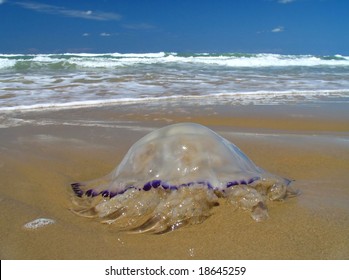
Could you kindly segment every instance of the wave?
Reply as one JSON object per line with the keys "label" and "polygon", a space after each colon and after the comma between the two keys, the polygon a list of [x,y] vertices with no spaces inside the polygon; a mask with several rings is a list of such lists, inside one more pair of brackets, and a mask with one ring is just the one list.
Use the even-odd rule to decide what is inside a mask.
{"label": "wave", "polygon": [[132,104],[153,105],[157,103],[170,102],[195,101],[195,104],[214,104],[227,102],[231,104],[278,104],[310,101],[321,102],[322,100],[327,101],[332,98],[336,99],[341,98],[339,102],[349,102],[349,89],[342,89],[340,90],[303,90],[265,91],[267,90],[239,92],[226,92],[201,95],[177,95],[153,97],[154,96],[136,97],[129,97],[104,99],[84,100],[56,103],[39,103],[28,105],[21,105],[5,107],[0,107],[0,113],[10,113],[16,111],[50,111],[66,109],[88,108],[121,105]]}
{"label": "wave", "polygon": [[349,57],[337,54],[332,56],[294,55],[266,54],[219,53],[172,53],[161,52],[157,53],[143,53],[139,54],[133,53],[124,54],[118,53],[93,54],[87,53],[44,54],[27,55],[23,54],[0,54],[0,69],[15,70],[15,71],[48,69],[55,70],[94,69],[98,68],[103,69],[114,69],[120,67],[126,67],[151,64],[171,65],[176,64],[186,64],[190,66],[201,65],[206,65],[242,68],[271,67],[307,67],[328,66],[349,67]]}
{"label": "wave", "polygon": [[86,53],[42,54],[0,54],[0,112],[51,110],[70,108],[104,106],[129,103],[148,104],[156,102],[174,102],[203,103],[216,102],[272,104],[279,102],[296,102],[300,100],[320,101],[326,99],[332,102],[349,101],[349,82],[347,78],[349,73],[349,57],[341,55],[327,56],[264,54],[222,53],[160,53],[129,53],[125,54],[117,53],[92,54]]}

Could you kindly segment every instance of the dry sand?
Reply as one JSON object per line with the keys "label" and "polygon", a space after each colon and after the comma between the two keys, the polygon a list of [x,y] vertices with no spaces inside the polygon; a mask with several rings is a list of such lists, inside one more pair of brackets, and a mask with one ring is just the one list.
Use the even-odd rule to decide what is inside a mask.
{"label": "dry sand", "polygon": [[[131,105],[34,113],[22,113],[10,114],[0,117],[0,205],[0,259],[349,259],[349,106],[345,104],[266,106],[203,106],[186,106],[182,104],[157,104],[148,108]],[[111,226],[101,224],[97,221],[76,216],[69,210],[72,193],[68,184],[77,180],[86,180],[100,177],[110,172],[118,163],[131,145],[141,137],[154,129],[168,124],[183,121],[198,122],[211,128],[239,146],[256,164],[271,172],[294,180],[293,187],[301,191],[301,195],[283,202],[274,202],[269,204],[270,219],[261,223],[254,222],[246,212],[233,210],[223,199],[218,207],[213,208],[213,215],[202,224],[183,228],[163,235],[133,234],[118,232]],[[22,226],[38,218],[50,218],[57,222],[45,227],[29,230]],[[14,123],[16,127],[5,127]]]}

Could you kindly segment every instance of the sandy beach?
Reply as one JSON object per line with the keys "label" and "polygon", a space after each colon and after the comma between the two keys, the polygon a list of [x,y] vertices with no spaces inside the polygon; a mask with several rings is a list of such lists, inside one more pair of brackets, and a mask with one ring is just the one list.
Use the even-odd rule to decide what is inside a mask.
{"label": "sandy beach", "polygon": [[[349,105],[324,103],[296,105],[189,105],[168,102],[154,104],[144,108],[136,104],[90,108],[36,112],[11,112],[0,117],[0,140],[0,259],[349,259]],[[219,207],[213,208],[211,216],[202,224],[186,227],[163,235],[131,234],[116,231],[112,225],[103,225],[96,220],[79,217],[70,211],[72,194],[70,183],[77,181],[98,178],[113,170],[134,142],[154,129],[177,122],[195,122],[207,126],[235,144],[259,166],[271,172],[293,180],[292,186],[301,193],[298,197],[269,204],[269,220],[259,223],[254,222],[248,213],[234,209],[222,199]],[[38,218],[54,219],[55,223],[36,229],[25,229],[24,225]]]}

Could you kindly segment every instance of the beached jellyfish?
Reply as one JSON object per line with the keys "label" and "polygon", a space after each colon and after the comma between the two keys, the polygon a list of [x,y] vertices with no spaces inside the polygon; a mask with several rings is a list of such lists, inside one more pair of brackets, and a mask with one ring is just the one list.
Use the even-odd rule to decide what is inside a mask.
{"label": "beached jellyfish", "polygon": [[267,207],[267,200],[280,200],[298,194],[289,187],[290,180],[271,174],[258,167],[236,146],[206,127],[192,123],[179,123],[156,130],[143,137],[131,147],[119,165],[109,175],[96,180],[71,184],[74,194],[74,212],[82,216],[99,218],[104,223],[113,224],[122,230],[141,232],[163,233],[187,224],[195,224],[203,222],[210,214],[210,209],[218,204],[221,199],[226,199],[237,208],[248,210],[254,220],[259,221],[265,220],[268,216]]}

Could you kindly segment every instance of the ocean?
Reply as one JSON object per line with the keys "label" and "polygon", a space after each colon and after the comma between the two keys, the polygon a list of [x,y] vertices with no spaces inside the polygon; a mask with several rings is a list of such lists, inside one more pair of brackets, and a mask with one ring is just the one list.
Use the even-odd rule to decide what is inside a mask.
{"label": "ocean", "polygon": [[4,113],[27,110],[55,110],[69,108],[89,107],[131,103],[146,105],[158,102],[180,102],[200,104],[280,104],[312,102],[349,102],[349,56],[338,55],[330,56],[266,54],[218,53],[160,53],[126,54],[115,53],[101,54],[77,53],[55,54],[0,54],[0,112]]}

